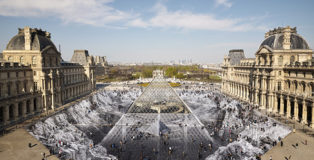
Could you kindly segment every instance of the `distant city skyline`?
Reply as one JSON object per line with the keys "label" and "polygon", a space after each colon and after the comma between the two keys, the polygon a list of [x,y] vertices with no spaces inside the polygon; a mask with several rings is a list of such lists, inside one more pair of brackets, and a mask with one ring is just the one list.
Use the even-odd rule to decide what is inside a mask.
{"label": "distant city skyline", "polygon": [[298,33],[303,36],[312,49],[314,45],[314,22],[312,21],[314,1],[306,0],[296,1],[290,0],[266,1],[250,0],[237,1],[233,0],[200,0],[196,1],[186,0],[158,0],[144,1],[136,0],[132,1],[118,0],[53,0],[1,0],[0,5],[0,53],[4,50],[8,42],[17,32],[17,28],[28,26],[45,30],[51,33],[52,40],[58,49],[60,44],[63,60],[70,60],[75,49],[87,49],[93,55],[106,56],[109,62],[137,63],[144,62],[160,62],[165,63],[175,60],[191,59],[196,63],[221,63],[230,49],[243,49],[246,57],[253,57],[264,37],[264,33],[273,28],[288,26],[297,27]]}

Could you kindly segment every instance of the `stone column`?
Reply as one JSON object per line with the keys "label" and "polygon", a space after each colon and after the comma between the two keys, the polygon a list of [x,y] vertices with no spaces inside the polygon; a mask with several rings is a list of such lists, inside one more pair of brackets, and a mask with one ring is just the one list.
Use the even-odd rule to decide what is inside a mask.
{"label": "stone column", "polygon": [[263,90],[264,92],[267,88],[267,78],[265,77],[263,77]]}
{"label": "stone column", "polygon": [[268,111],[271,112],[272,112],[272,95],[268,94],[268,98],[266,104],[267,102],[268,107]]}
{"label": "stone column", "polygon": [[61,92],[59,92],[59,101],[58,101],[60,105],[61,107],[62,105],[62,101]]}
{"label": "stone column", "polygon": [[18,104],[17,103],[13,103],[13,120],[17,120],[18,118]]}
{"label": "stone column", "polygon": [[10,106],[7,105],[3,106],[3,123],[6,124],[8,123],[9,117],[9,107]]}
{"label": "stone column", "polygon": [[246,97],[245,97],[248,102],[249,102],[249,90],[247,86],[246,89]]}
{"label": "stone column", "polygon": [[273,108],[274,106],[273,110],[273,113],[277,113],[278,111],[278,97],[276,93],[275,94],[273,98],[274,98],[273,105],[274,103]]}
{"label": "stone column", "polygon": [[26,101],[22,101],[21,104],[22,102],[22,117],[26,117]]}
{"label": "stone column", "polygon": [[37,106],[39,111],[42,111],[43,109],[43,97],[38,97],[37,100]]}
{"label": "stone column", "polygon": [[296,97],[294,100],[294,111],[295,109],[294,114],[294,118],[297,122],[299,120],[298,115],[298,110],[299,112],[298,107],[298,102]]}
{"label": "stone column", "polygon": [[304,124],[308,124],[307,119],[307,108],[306,104],[305,99],[303,99],[302,104],[303,111],[302,114],[302,123]]}
{"label": "stone column", "polygon": [[30,107],[29,105],[30,109],[30,114],[34,114],[34,106],[33,102],[34,104],[33,99],[31,99],[29,100],[30,104],[29,102]]}
{"label": "stone column", "polygon": [[258,105],[258,91],[256,89],[255,94],[255,105]]}
{"label": "stone column", "polygon": [[291,109],[290,98],[291,97],[287,96],[287,113],[286,117],[289,118],[291,118]]}
{"label": "stone column", "polygon": [[54,84],[54,79],[55,78],[51,77],[51,98],[52,96],[51,103],[51,107],[54,112],[55,109],[55,99]]}
{"label": "stone column", "polygon": [[263,93],[261,94],[260,107],[261,109],[265,109],[265,102],[264,104],[265,99],[265,95]]}
{"label": "stone column", "polygon": [[239,85],[240,96],[239,94],[239,96],[242,101],[243,98],[243,89],[242,85]]}
{"label": "stone column", "polygon": [[282,94],[280,96],[280,115],[283,115],[284,113],[284,102]]}

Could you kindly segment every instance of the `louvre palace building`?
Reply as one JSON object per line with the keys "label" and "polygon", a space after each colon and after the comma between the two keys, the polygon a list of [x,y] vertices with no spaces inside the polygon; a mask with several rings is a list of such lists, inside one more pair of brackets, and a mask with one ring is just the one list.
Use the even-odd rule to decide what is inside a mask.
{"label": "louvre palace building", "polygon": [[314,71],[313,52],[308,45],[305,39],[298,34],[296,28],[291,28],[289,27],[277,28],[266,33],[263,41],[255,54],[255,58],[245,58],[243,50],[230,50],[229,55],[224,58],[223,66],[222,91],[226,94],[248,103],[268,112],[285,117],[310,126],[314,129]]}
{"label": "louvre palace building", "polygon": [[93,56],[86,56],[85,59],[86,63],[82,64],[62,61],[61,54],[57,49],[51,40],[50,33],[42,30],[26,27],[22,29],[18,29],[18,34],[13,37],[8,43],[5,50],[3,50],[2,57],[0,64],[0,130],[25,120],[37,114],[44,112],[53,111],[58,107],[90,93],[94,90],[96,81],[95,76],[95,64]]}

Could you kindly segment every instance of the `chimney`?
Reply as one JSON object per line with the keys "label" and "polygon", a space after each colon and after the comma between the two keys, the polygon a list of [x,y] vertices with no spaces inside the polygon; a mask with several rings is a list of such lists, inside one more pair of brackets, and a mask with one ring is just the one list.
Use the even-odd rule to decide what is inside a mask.
{"label": "chimney", "polygon": [[290,26],[288,26],[283,29],[284,36],[283,49],[290,49],[291,42],[290,44],[291,29]]}
{"label": "chimney", "polygon": [[26,26],[25,28],[24,26],[24,31],[25,45],[25,50],[31,50],[31,40],[30,27]]}

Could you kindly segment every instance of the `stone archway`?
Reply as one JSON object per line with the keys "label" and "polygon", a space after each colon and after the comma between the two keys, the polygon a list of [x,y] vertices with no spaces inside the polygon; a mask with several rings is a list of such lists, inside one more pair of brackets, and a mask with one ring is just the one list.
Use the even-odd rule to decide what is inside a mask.
{"label": "stone archway", "polygon": [[37,98],[34,98],[33,103],[34,107],[34,111],[37,111],[38,109],[37,102]]}
{"label": "stone archway", "polygon": [[287,115],[287,100],[288,99],[284,98],[284,115]]}
{"label": "stone archway", "polygon": [[281,105],[280,101],[280,97],[278,97],[277,100],[277,112],[280,112],[280,106],[281,108],[280,104]]}
{"label": "stone archway", "polygon": [[23,114],[23,103],[21,102],[19,103],[18,104],[18,115],[20,118]]}
{"label": "stone archway", "polygon": [[302,119],[303,110],[303,106],[302,103],[298,102],[298,120],[301,121]]}
{"label": "stone archway", "polygon": [[4,107],[2,106],[0,106],[0,123],[4,122]]}
{"label": "stone archway", "polygon": [[311,125],[312,121],[312,109],[313,109],[311,105],[309,104],[307,104],[306,108],[307,106],[307,113],[306,118],[308,125]]}
{"label": "stone archway", "polygon": [[291,110],[291,116],[293,119],[294,115],[295,108],[294,101],[292,100],[290,100]]}
{"label": "stone archway", "polygon": [[27,100],[26,103],[26,114],[29,114],[30,112],[30,100]]}
{"label": "stone archway", "polygon": [[14,106],[12,103],[9,107],[9,120],[13,120],[14,118]]}

